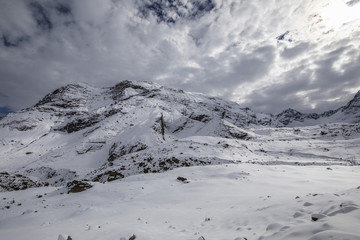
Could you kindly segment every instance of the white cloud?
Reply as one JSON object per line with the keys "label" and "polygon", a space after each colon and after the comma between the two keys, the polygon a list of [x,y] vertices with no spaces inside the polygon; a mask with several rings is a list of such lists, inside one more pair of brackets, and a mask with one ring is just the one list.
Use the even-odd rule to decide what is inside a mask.
{"label": "white cloud", "polygon": [[[160,22],[154,14],[149,14],[146,18],[139,14],[139,5],[145,1],[90,0],[85,2],[68,0],[59,1],[38,1],[44,9],[53,27],[47,32],[42,30],[35,21],[28,1],[3,1],[0,13],[0,29],[2,36],[2,43],[0,47],[0,69],[1,93],[10,97],[0,97],[0,106],[8,106],[17,109],[27,107],[34,103],[47,93],[64,84],[81,81],[100,86],[110,86],[119,81],[127,79],[155,81],[168,86],[215,95],[238,101],[256,110],[275,112],[285,107],[292,107],[301,110],[309,109],[308,101],[314,101],[319,111],[332,106],[327,99],[344,99],[340,96],[360,87],[359,73],[356,67],[360,63],[358,38],[360,33],[360,29],[349,25],[325,34],[316,21],[319,17],[312,14],[321,13],[318,8],[324,0],[317,0],[315,5],[311,0],[297,1],[293,0],[245,1],[215,0],[216,7],[194,19],[177,17],[175,23]],[[278,41],[276,37],[286,32],[289,31],[284,40]],[[58,11],[60,2],[68,7],[63,11]],[[307,94],[306,99],[295,94],[300,91]],[[12,43],[6,46],[4,36]]]}

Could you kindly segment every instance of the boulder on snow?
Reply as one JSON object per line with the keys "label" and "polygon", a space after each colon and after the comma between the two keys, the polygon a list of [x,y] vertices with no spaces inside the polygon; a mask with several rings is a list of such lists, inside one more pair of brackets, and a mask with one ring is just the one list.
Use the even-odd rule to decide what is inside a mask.
{"label": "boulder on snow", "polygon": [[179,176],[177,179],[177,180],[182,182],[185,183],[189,183],[188,179],[184,177]]}
{"label": "boulder on snow", "polygon": [[136,239],[136,235],[133,234],[129,239],[130,240],[135,240]]}
{"label": "boulder on snow", "polygon": [[327,216],[323,214],[312,214],[311,217],[312,221],[318,221],[318,220],[323,218]]}
{"label": "boulder on snow", "polygon": [[84,181],[73,180],[73,181],[67,183],[68,193],[76,193],[84,191],[94,186]]}

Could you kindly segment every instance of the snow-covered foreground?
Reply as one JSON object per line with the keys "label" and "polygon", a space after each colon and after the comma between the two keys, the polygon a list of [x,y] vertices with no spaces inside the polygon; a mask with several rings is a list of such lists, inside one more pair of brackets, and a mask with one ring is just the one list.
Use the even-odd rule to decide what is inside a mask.
{"label": "snow-covered foreground", "polygon": [[[103,184],[95,183],[94,187],[82,193],[67,194],[65,189],[50,187],[35,188],[14,192],[0,192],[0,239],[60,239],[59,234],[70,235],[73,240],[109,239],[128,239],[134,234],[137,239],[151,240],[149,239],[196,240],[203,238],[207,240],[262,239],[360,239],[360,166],[303,166],[281,165],[231,164],[222,165],[180,168],[163,173],[130,176],[121,180]],[[180,176],[188,179],[188,184],[176,179]]]}

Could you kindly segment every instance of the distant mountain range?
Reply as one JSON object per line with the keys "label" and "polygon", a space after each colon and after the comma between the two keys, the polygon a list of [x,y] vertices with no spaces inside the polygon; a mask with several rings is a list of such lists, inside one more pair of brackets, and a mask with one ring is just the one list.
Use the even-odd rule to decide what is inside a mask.
{"label": "distant mountain range", "polygon": [[285,110],[279,114],[275,116],[276,119],[286,126],[296,126],[300,125],[304,126],[313,125],[324,123],[342,122],[351,123],[360,123],[360,92],[359,90],[352,100],[345,105],[335,110],[331,110],[320,114],[315,113],[305,114],[290,108]]}
{"label": "distant mountain range", "polygon": [[[261,113],[256,113],[248,108],[242,108],[236,103],[196,93],[191,93],[164,87],[150,82],[123,81],[110,88],[97,88],[84,84],[72,84],[62,87],[47,95],[34,106],[18,112],[8,114],[0,120],[0,166],[3,172],[0,173],[0,190],[9,191],[49,185],[63,187],[76,185],[85,186],[91,181],[104,182],[111,181],[135,174],[161,172],[178,167],[213,164],[243,162],[274,164],[349,164],[354,151],[344,152],[342,146],[334,147],[330,151],[325,143],[321,148],[310,147],[309,141],[357,138],[360,133],[360,92],[346,106],[320,114],[304,114],[290,108],[275,116]],[[358,149],[357,143],[350,142],[348,148]]]}

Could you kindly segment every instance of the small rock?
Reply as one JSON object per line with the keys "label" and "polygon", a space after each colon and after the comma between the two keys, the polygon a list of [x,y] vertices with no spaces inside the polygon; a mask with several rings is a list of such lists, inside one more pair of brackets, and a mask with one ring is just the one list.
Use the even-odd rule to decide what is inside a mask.
{"label": "small rock", "polygon": [[189,180],[188,182],[187,178],[179,176],[177,179],[177,180],[182,182],[185,183],[189,183]]}
{"label": "small rock", "polygon": [[312,214],[311,217],[312,221],[314,221],[314,222],[319,220],[320,219],[325,218],[323,217],[327,217],[325,215],[321,214]]}
{"label": "small rock", "polygon": [[130,240],[135,240],[136,239],[136,235],[133,234],[129,239]]}

